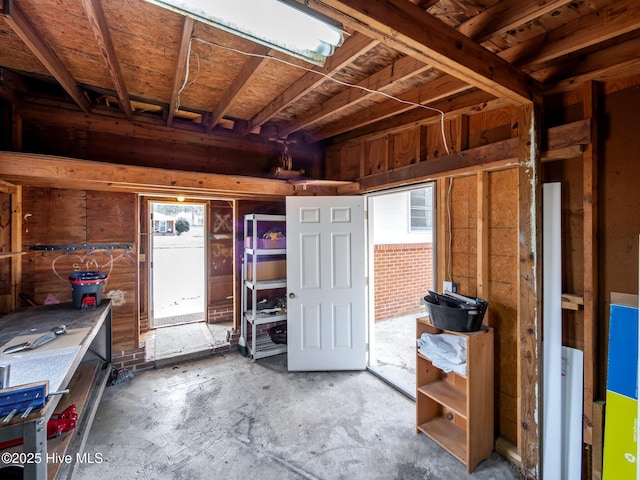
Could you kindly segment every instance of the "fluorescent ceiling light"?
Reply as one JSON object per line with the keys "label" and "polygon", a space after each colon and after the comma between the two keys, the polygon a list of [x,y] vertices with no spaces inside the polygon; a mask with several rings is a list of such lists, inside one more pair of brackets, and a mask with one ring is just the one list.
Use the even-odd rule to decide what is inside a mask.
{"label": "fluorescent ceiling light", "polygon": [[318,65],[323,65],[326,58],[333,54],[335,47],[342,44],[344,33],[341,26],[302,5],[293,1],[289,3],[285,0],[147,0],[156,4],[250,40],[281,51]]}

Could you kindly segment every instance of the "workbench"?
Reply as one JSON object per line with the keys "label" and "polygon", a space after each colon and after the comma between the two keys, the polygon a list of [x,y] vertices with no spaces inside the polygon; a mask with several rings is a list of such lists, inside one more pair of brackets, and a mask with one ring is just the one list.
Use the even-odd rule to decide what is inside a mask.
{"label": "workbench", "polygon": [[[24,444],[0,452],[23,452],[20,457],[24,462],[24,478],[37,480],[71,478],[79,461],[91,461],[92,455],[82,455],[83,448],[103,392],[111,372],[112,325],[110,300],[102,300],[100,305],[94,308],[76,309],[69,303],[32,307],[20,310],[0,318],[0,364],[10,364],[9,387],[45,380],[49,381],[49,392],[59,392],[69,388],[69,393],[50,395],[44,407],[21,419],[19,414],[6,423],[0,422],[0,443],[22,437]],[[71,405],[76,404],[78,415],[76,428],[52,440],[47,439],[47,423],[53,414]],[[36,349],[10,354],[3,354],[5,347],[31,340],[61,325],[66,325],[67,333]],[[1,459],[0,467],[6,466]]]}

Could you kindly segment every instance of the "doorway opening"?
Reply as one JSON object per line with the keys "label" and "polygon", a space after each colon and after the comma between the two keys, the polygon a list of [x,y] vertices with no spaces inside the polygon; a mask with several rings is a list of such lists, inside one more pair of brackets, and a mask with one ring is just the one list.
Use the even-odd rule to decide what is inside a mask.
{"label": "doorway opening", "polygon": [[151,283],[149,304],[150,308],[150,328],[155,328],[206,321],[206,236],[206,203],[150,202],[151,220],[151,251],[150,274]]}
{"label": "doorway opening", "polygon": [[368,369],[409,397],[415,399],[416,327],[416,318],[427,314],[420,300],[435,286],[435,256],[434,241],[435,237],[434,206],[435,183],[431,182],[405,189],[368,196],[369,226],[369,270],[370,274],[369,307],[369,352]]}

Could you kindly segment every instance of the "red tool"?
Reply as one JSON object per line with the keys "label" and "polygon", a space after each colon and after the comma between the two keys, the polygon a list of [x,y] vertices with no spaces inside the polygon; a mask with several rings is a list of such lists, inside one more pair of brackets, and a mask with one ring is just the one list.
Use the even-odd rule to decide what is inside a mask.
{"label": "red tool", "polygon": [[[76,404],[72,404],[72,405],[59,414],[53,414],[47,424],[47,438],[53,438],[58,437],[63,433],[75,429],[78,416],[76,409]],[[15,439],[0,443],[0,450],[22,444],[24,440],[21,438]]]}
{"label": "red tool", "polygon": [[72,405],[59,414],[53,414],[47,424],[47,434],[48,438],[59,437],[61,433],[75,429],[78,416],[76,409],[76,404],[72,404]]}

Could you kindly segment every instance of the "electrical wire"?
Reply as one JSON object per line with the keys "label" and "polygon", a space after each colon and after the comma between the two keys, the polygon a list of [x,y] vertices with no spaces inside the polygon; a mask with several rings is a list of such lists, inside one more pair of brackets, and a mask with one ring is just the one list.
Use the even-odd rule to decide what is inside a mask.
{"label": "electrical wire", "polygon": [[189,58],[192,41],[195,40],[210,46],[219,48],[236,53],[247,56],[262,58],[276,61],[292,67],[316,74],[345,87],[359,89],[369,93],[383,96],[400,103],[436,112],[440,114],[440,119],[441,133],[446,153],[450,154],[447,142],[444,122],[445,118],[445,114],[442,110],[422,104],[401,99],[388,93],[343,81],[335,78],[330,75],[320,72],[311,68],[305,67],[273,56],[248,52],[216,43],[197,36],[192,36],[189,42],[187,57],[186,77],[182,87],[179,92],[179,95],[187,85],[189,72]]}

